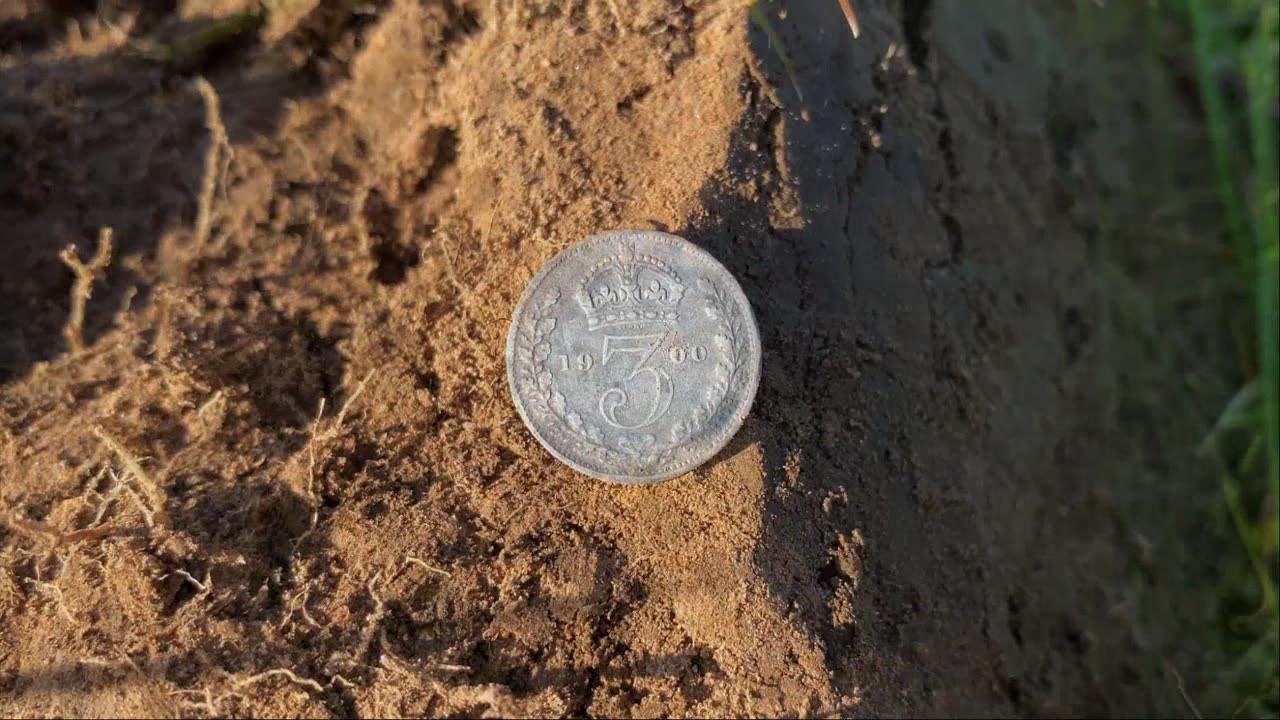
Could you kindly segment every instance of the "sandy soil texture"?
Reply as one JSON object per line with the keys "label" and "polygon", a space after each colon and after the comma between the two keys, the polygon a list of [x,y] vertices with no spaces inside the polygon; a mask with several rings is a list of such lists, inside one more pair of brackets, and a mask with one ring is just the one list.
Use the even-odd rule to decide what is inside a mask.
{"label": "sandy soil texture", "polygon": [[[8,2],[0,12],[0,669],[0,715],[579,715],[1090,714],[1152,711],[1124,640],[1108,624],[1108,562],[1091,550],[1102,527],[1089,502],[1098,482],[1083,215],[1067,63],[1021,2],[855,0],[862,34],[854,39],[835,1],[763,5],[772,40],[740,1],[384,0],[286,3],[252,36],[195,56],[164,51],[255,3],[225,0]],[[762,327],[764,372],[754,412],[730,447],[697,472],[656,487],[624,488],[589,480],[556,463],[528,434],[509,400],[502,357],[510,311],[527,281],[560,247],[617,226],[674,231],[713,253],[740,279]],[[91,289],[79,335],[66,335],[76,277],[59,253],[73,243]],[[104,227],[112,228],[110,257],[91,263]]]}

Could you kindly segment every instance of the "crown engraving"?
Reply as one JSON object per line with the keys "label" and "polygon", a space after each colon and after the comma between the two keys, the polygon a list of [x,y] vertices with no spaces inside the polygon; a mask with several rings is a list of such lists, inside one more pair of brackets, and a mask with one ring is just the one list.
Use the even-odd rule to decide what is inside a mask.
{"label": "crown engraving", "polygon": [[588,270],[575,293],[575,298],[587,316],[589,331],[612,326],[661,320],[675,322],[678,318],[678,306],[684,294],[685,286],[671,267],[655,257],[636,253],[633,243],[624,243],[623,251],[598,263]]}

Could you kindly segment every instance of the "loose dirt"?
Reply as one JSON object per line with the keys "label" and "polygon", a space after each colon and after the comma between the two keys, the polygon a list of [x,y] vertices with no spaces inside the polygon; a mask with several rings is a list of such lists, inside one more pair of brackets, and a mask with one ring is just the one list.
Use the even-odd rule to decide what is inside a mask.
{"label": "loose dirt", "polygon": [[[158,63],[155,49],[254,5],[236,1],[106,2],[6,3],[0,22],[0,512],[0,715],[25,715],[1014,715],[1149,712],[1173,700],[1146,696],[1130,638],[1112,627],[1109,557],[1098,557],[1096,421],[1085,239],[1070,74],[1049,30],[1020,3],[854,0],[862,36],[853,38],[835,0],[762,7],[779,47],[738,2],[463,2],[451,0],[286,3],[255,36],[193,59]],[[509,400],[502,357],[510,311],[527,281],[560,247],[617,226],[673,231],[709,250],[740,279],[762,326],[765,368],[755,409],[737,439],[702,470],[656,487],[625,488],[589,480],[556,463],[528,434]],[[95,274],[77,351],[66,335],[75,277],[58,255],[70,243],[87,265],[104,226],[114,231],[110,263]]]}

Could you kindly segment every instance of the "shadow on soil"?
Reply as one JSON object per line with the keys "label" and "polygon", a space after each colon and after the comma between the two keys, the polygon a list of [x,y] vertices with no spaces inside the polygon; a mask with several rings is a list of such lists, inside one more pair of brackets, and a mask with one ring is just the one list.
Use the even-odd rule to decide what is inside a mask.
{"label": "shadow on soil", "polygon": [[[850,218],[853,194],[892,195],[904,179],[880,175],[888,184],[877,188],[864,174],[871,144],[869,118],[890,98],[866,78],[845,80],[862,67],[874,74],[873,48],[856,46],[851,38],[832,31],[810,39],[826,45],[810,54],[845,69],[794,77],[760,27],[751,26],[751,43],[760,65],[770,76],[768,84],[745,72],[742,87],[751,104],[731,144],[724,174],[701,191],[705,214],[675,231],[713,254],[738,278],[754,309],[763,339],[762,378],[752,417],[726,454],[758,441],[766,458],[762,536],[753,555],[778,607],[820,641],[838,696],[856,695],[860,659],[873,653],[879,666],[897,665],[912,640],[899,630],[923,609],[919,589],[907,578],[929,570],[915,556],[920,548],[863,545],[863,535],[880,540],[877,525],[896,524],[898,537],[924,525],[912,495],[912,460],[906,432],[918,403],[893,373],[895,343],[881,336],[857,284],[862,276],[899,274],[925,259],[899,255],[868,221]],[[788,26],[844,28],[837,4],[790,7]],[[926,301],[899,286],[896,301],[918,307]],[[928,678],[913,678],[901,691],[928,694]],[[854,611],[838,612],[838,595],[854,605]],[[888,212],[911,211],[910,205],[899,203]],[[802,82],[803,101],[797,99],[795,83]],[[904,182],[925,183],[923,175]]]}

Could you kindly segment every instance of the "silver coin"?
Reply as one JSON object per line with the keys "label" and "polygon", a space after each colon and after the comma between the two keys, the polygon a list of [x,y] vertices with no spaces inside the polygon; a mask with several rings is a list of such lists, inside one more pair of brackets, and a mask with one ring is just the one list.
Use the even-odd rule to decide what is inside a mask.
{"label": "silver coin", "polygon": [[731,274],[708,253],[679,237],[655,231],[621,230],[594,236],[557,254],[530,282],[514,312],[506,352],[509,385],[516,408],[535,437],[552,455],[580,472],[602,480],[631,484],[647,484],[667,480],[694,469],[713,457],[740,428],[752,404],[759,382],[761,350],[759,332],[747,299]]}

